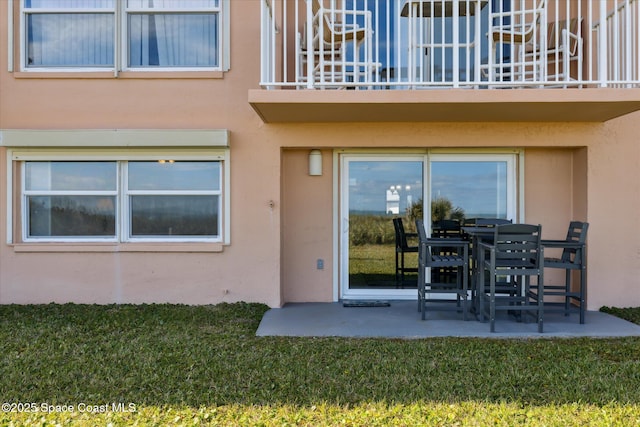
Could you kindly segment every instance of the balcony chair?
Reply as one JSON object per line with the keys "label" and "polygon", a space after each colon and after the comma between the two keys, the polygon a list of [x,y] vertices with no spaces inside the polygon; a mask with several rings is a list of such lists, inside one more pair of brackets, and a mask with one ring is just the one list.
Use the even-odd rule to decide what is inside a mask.
{"label": "balcony chair", "polygon": [[[572,221],[569,226],[568,232],[565,240],[542,240],[542,246],[551,250],[562,249],[562,255],[558,258],[548,257],[544,258],[544,268],[565,269],[565,277],[564,284],[544,284],[544,299],[545,311],[561,311],[567,316],[576,309],[579,313],[579,321],[581,325],[585,322],[586,294],[586,276],[587,272],[586,257],[586,241],[589,224],[585,222]],[[577,286],[572,284],[572,278],[575,272],[579,272],[580,278]],[[549,301],[547,297],[561,297],[562,301]]]}
{"label": "balcony chair", "polygon": [[[580,80],[582,77],[583,57],[582,20],[578,18],[573,18],[569,19],[560,19],[556,21],[549,22],[547,27],[546,58],[544,57],[544,53],[541,49],[542,44],[538,43],[535,47],[533,43],[528,43],[524,50],[524,61],[529,63],[538,61],[542,64],[547,64],[547,79],[550,81],[556,81],[564,84],[561,86],[565,87],[572,81]],[[575,63],[575,74],[576,78],[572,78],[572,72],[571,67]]]}
{"label": "balcony chair", "polygon": [[[488,32],[490,47],[488,65],[488,77],[490,82],[501,81],[544,81],[546,73],[546,61],[535,55],[525,56],[527,45],[533,45],[533,50],[542,52],[546,51],[546,0],[536,0],[534,7],[530,9],[521,9],[506,11],[492,11],[489,18],[490,27]],[[498,46],[510,45],[509,61],[505,62],[502,57],[497,60]],[[499,24],[491,24],[496,21]]]}
{"label": "balcony chair", "polygon": [[417,233],[406,233],[403,223],[402,218],[394,218],[393,222],[395,233],[395,243],[396,247],[395,254],[395,280],[396,288],[403,288],[407,282],[405,274],[408,273],[416,273],[419,271],[417,267],[407,267],[405,263],[405,254],[410,253],[418,253],[418,246],[408,244],[408,239],[418,237]]}
{"label": "balcony chair", "polygon": [[[307,65],[309,60],[313,60],[313,80],[321,82],[338,83],[363,81],[367,82],[372,80],[379,64],[374,64],[372,58],[372,30],[371,11],[365,10],[331,9],[324,6],[322,0],[311,0],[312,16],[311,43],[313,52],[308,52],[308,33],[306,21],[302,34],[298,33],[296,41],[296,50],[298,54],[297,69],[297,78],[299,82],[307,81]],[[352,46],[351,54],[353,58],[347,58],[347,47]],[[364,59],[359,59],[361,47],[364,51]],[[364,22],[362,26],[355,22],[359,20]]]}
{"label": "balcony chair", "polygon": [[537,295],[541,295],[543,285],[544,267],[543,248],[541,244],[541,226],[525,224],[509,224],[496,226],[492,243],[482,242],[478,244],[480,270],[478,292],[480,314],[483,321],[489,318],[491,332],[495,332],[496,311],[506,311],[511,314],[516,314],[523,321],[528,314],[535,314],[538,326],[538,332],[543,332],[543,316],[544,308],[542,298],[533,298],[531,288],[531,277],[537,278],[533,292]]}
{"label": "balcony chair", "polygon": [[[427,302],[430,302],[433,309],[438,305],[438,309],[450,309],[451,305],[446,306],[439,303],[456,303],[455,309],[463,311],[463,320],[467,320],[468,306],[468,272],[469,265],[468,242],[460,239],[444,238],[427,238],[423,220],[416,220],[419,242],[418,269],[418,309],[421,313],[422,320],[426,319]],[[433,280],[427,281],[426,268],[435,269],[456,269],[456,281],[452,283],[438,282]],[[432,295],[437,295],[437,298],[427,298]]]}

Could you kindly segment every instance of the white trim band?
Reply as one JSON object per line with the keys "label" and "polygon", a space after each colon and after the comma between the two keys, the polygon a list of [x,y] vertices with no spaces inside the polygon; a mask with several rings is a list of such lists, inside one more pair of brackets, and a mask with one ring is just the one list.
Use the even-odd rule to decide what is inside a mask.
{"label": "white trim band", "polygon": [[24,130],[9,129],[0,131],[0,146],[9,147],[222,147],[229,147],[229,131],[225,129],[211,130],[177,129],[161,130],[123,129],[99,130],[95,129],[89,130],[84,129],[64,130]]}

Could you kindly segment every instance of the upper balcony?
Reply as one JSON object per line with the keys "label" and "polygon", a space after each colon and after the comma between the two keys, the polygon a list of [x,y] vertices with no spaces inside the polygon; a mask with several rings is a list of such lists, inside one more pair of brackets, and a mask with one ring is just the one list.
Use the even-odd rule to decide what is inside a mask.
{"label": "upper balcony", "polygon": [[640,0],[262,0],[260,89],[249,91],[249,101],[265,122],[430,121],[596,121],[605,121],[640,109]]}

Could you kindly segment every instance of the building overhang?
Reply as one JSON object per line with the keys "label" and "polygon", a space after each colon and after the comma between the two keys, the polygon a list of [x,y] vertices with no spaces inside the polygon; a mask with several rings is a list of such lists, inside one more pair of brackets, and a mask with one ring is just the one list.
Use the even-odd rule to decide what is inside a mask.
{"label": "building overhang", "polygon": [[249,90],[248,98],[251,105],[265,123],[346,122],[604,122],[640,110],[640,89],[595,88],[547,89],[481,89],[369,90]]}

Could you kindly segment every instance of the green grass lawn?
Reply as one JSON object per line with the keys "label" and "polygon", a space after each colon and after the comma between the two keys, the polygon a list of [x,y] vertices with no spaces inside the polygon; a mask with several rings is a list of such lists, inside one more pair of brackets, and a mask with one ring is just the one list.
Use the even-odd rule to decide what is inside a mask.
{"label": "green grass lawn", "polygon": [[[103,306],[72,305],[0,306],[0,338],[2,345],[0,368],[0,395],[4,404],[0,417],[0,425],[244,425],[248,426],[319,425],[397,426],[416,425],[640,426],[640,338],[600,339],[537,339],[525,340],[438,338],[418,340],[256,337],[254,333],[267,306],[241,303],[210,306],[143,305]],[[640,309],[607,309],[636,322],[640,319]]]}

